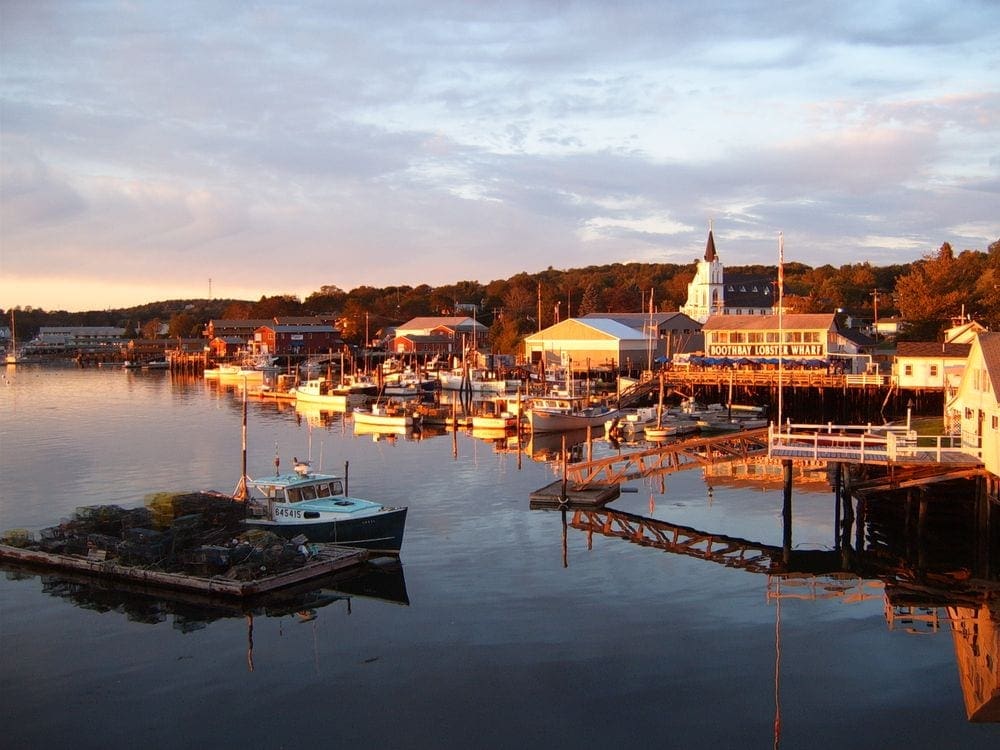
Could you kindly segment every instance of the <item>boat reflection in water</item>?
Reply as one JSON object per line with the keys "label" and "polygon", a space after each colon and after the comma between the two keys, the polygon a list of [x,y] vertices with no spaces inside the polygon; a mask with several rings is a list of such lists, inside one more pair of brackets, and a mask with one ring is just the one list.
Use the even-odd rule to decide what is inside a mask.
{"label": "boat reflection in water", "polygon": [[776,607],[776,638],[780,638],[780,608],[782,599],[817,600],[837,598],[850,603],[881,597],[888,629],[906,633],[933,633],[951,630],[968,720],[975,722],[1000,722],[1000,510],[983,494],[970,491],[968,480],[959,480],[904,490],[885,491],[844,499],[844,518],[838,518],[839,535],[829,550],[797,550],[675,524],[668,521],[613,509],[531,503],[532,510],[560,510],[562,520],[563,566],[569,566],[567,539],[570,529],[585,533],[590,551],[596,535],[764,575],[767,579],[767,597]]}
{"label": "boat reflection in water", "polygon": [[398,559],[384,558],[349,571],[345,571],[246,599],[233,599],[196,592],[174,590],[96,577],[92,575],[67,571],[54,572],[7,561],[0,562],[0,569],[9,580],[40,581],[42,593],[71,602],[80,608],[98,612],[124,614],[131,623],[159,624],[171,619],[173,628],[182,632],[191,632],[203,629],[214,622],[231,618],[245,618],[248,624],[248,668],[253,672],[253,621],[255,617],[279,618],[293,617],[300,621],[310,621],[317,618],[325,608],[340,602],[349,616],[354,598],[372,599],[408,607],[409,602],[402,564]]}

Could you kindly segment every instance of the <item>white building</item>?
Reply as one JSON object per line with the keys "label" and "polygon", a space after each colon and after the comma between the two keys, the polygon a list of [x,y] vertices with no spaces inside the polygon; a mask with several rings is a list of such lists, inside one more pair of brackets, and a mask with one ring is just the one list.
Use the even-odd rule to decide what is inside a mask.
{"label": "white building", "polygon": [[647,368],[652,361],[663,353],[663,340],[658,339],[655,331],[644,333],[609,318],[568,318],[524,339],[525,358],[533,363],[546,358],[547,354],[556,355],[564,367],[577,371],[604,369],[618,370],[624,367]]}
{"label": "white building", "polygon": [[713,233],[710,229],[704,258],[699,261],[694,278],[688,285],[688,294],[686,303],[680,307],[680,312],[701,323],[706,322],[711,315],[771,315],[774,311],[774,292],[771,279],[765,277],[730,274],[726,276],[715,246]]}
{"label": "white building", "polygon": [[893,382],[898,388],[916,389],[945,390],[952,394],[958,386],[965,368],[971,344],[924,342],[898,342],[893,367]]}
{"label": "white building", "polygon": [[995,476],[1000,476],[1000,403],[997,396],[1000,391],[1000,333],[980,333],[972,344],[964,372],[955,395],[946,405],[946,421],[959,427],[963,445],[974,451],[981,447],[981,454],[986,470]]}

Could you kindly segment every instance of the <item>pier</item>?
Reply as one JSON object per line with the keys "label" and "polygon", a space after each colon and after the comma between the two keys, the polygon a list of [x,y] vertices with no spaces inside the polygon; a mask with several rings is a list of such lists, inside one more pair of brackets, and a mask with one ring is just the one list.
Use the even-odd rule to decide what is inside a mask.
{"label": "pier", "polygon": [[721,462],[742,459],[767,454],[767,427],[716,436],[694,438],[665,444],[652,448],[573,464],[567,467],[568,480],[577,485],[614,484],[651,475],[665,474]]}

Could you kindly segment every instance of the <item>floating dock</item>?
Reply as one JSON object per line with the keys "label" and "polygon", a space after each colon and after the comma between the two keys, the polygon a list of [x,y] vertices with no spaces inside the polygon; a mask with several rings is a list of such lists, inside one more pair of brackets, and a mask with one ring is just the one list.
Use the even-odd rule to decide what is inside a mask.
{"label": "floating dock", "polygon": [[619,484],[584,485],[558,480],[533,492],[529,496],[532,506],[541,506],[596,507],[601,506],[616,499],[620,496],[620,488]]}
{"label": "floating dock", "polygon": [[162,571],[100,559],[96,557],[47,552],[0,544],[0,559],[26,564],[34,567],[85,572],[97,577],[136,582],[147,585],[179,590],[195,591],[212,595],[243,598],[269,592],[363,564],[368,558],[368,552],[363,549],[339,547],[332,545],[310,545],[315,551],[303,565],[267,576],[250,580],[235,580],[220,576],[207,577]]}

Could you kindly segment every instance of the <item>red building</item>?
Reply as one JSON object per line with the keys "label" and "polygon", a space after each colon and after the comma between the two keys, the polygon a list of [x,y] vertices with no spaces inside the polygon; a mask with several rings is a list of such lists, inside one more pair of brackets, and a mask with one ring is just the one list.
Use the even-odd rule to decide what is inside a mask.
{"label": "red building", "polygon": [[340,350],[344,343],[339,332],[332,325],[295,325],[269,324],[258,327],[253,333],[253,349],[255,353],[261,353],[273,356],[296,355],[308,355]]}

